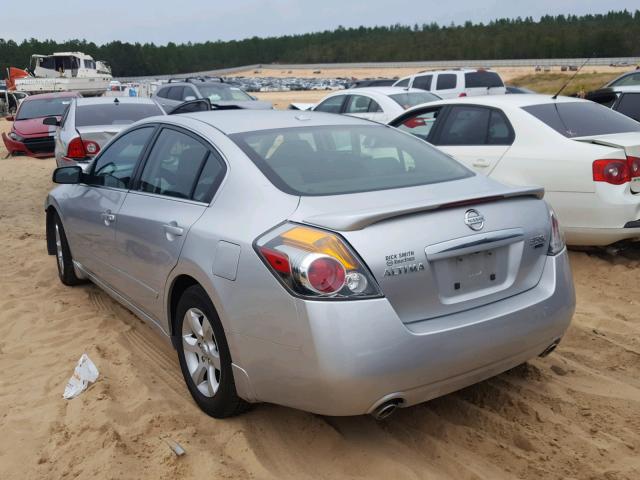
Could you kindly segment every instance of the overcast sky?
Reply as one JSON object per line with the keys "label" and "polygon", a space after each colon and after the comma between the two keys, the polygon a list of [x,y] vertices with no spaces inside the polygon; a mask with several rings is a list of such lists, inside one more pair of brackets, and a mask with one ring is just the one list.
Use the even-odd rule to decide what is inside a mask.
{"label": "overcast sky", "polygon": [[640,8],[638,0],[419,0],[112,0],[106,1],[68,0],[64,1],[30,0],[27,5],[11,0],[2,0],[15,6],[0,9],[0,38],[20,41],[26,38],[64,40],[76,38],[86,39],[100,44],[115,40],[134,42],[153,42],[158,44],[239,39],[255,36],[260,37],[312,32],[344,26],[407,24],[436,22],[440,24],[462,23],[468,20],[487,22],[495,18],[532,16],[536,19],[545,14],[567,14],[604,13],[610,10],[634,10]]}

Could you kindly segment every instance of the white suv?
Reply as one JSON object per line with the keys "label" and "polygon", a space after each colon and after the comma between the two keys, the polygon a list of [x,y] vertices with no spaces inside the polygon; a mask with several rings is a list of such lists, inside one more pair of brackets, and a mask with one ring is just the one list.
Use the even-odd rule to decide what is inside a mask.
{"label": "white suv", "polygon": [[497,72],[485,69],[453,69],[449,70],[425,71],[398,80],[393,86],[423,89],[432,92],[445,99],[449,98],[495,94],[506,94],[506,89],[503,81]]}

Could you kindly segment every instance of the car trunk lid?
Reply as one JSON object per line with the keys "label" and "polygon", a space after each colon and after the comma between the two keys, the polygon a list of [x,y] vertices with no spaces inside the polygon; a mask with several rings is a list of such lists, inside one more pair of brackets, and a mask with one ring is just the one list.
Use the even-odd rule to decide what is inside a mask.
{"label": "car trunk lid", "polygon": [[[549,215],[540,189],[514,189],[477,176],[458,181],[420,187],[328,197],[303,197],[293,219],[339,232],[359,254],[379,284],[382,291],[405,324],[451,314],[485,305],[533,288],[540,281],[549,242]],[[333,203],[336,213],[315,213]]]}
{"label": "car trunk lid", "polygon": [[83,141],[92,141],[98,144],[101,150],[114,136],[120,133],[123,129],[128,127],[130,125],[121,125],[86,126],[75,128]]}

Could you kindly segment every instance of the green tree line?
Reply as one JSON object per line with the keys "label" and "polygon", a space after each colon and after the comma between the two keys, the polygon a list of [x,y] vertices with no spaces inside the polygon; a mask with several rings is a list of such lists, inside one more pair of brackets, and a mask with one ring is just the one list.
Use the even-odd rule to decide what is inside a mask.
{"label": "green tree line", "polygon": [[32,53],[47,54],[59,51],[81,51],[110,63],[114,76],[135,76],[183,73],[208,70],[217,68],[266,63],[311,63],[452,60],[586,57],[640,56],[640,9],[633,12],[626,11],[580,16],[544,16],[537,21],[532,18],[498,19],[487,24],[467,22],[462,25],[443,26],[435,23],[352,28],[339,27],[332,31],[264,38],[255,37],[242,40],[160,45],[115,41],[100,45],[84,40],[56,41],[31,39],[18,43],[12,40],[0,39],[0,71],[4,77],[8,66],[27,67]]}

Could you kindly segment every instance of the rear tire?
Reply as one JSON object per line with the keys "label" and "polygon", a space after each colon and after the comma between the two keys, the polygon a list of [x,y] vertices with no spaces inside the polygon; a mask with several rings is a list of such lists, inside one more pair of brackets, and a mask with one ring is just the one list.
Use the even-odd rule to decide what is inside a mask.
{"label": "rear tire", "polygon": [[59,279],[64,285],[73,286],[84,283],[84,281],[76,276],[73,260],[65,232],[61,220],[56,212],[54,219],[54,229],[53,233],[55,242],[56,252],[56,261]]}
{"label": "rear tire", "polygon": [[211,301],[207,294],[201,286],[195,285],[185,290],[177,306],[175,327],[176,343],[180,365],[187,386],[196,404],[207,414],[216,418],[224,418],[237,415],[247,410],[250,405],[239,397],[236,391],[231,364],[231,357],[222,325]]}

